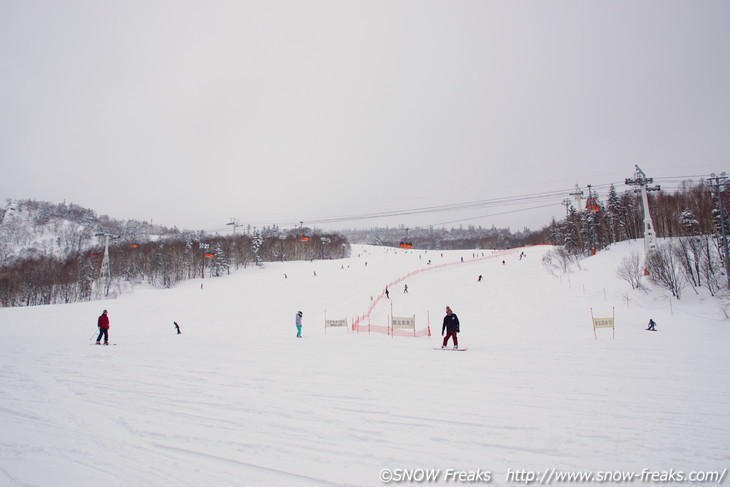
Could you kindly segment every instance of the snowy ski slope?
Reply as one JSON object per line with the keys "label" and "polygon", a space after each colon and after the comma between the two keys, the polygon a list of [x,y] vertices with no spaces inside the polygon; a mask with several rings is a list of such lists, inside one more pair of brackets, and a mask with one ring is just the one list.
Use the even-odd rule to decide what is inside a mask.
{"label": "snowy ski slope", "polygon": [[[730,385],[729,328],[715,300],[689,292],[671,307],[660,291],[633,291],[614,274],[621,257],[642,243],[627,242],[586,260],[581,269],[559,277],[546,272],[541,260],[548,247],[532,247],[470,264],[472,257],[491,256],[491,251],[418,251],[354,245],[351,259],[326,261],[267,263],[263,269],[249,268],[223,278],[189,281],[171,290],[140,289],[115,301],[0,310],[0,485],[55,487],[378,486],[401,469],[439,469],[436,483],[448,484],[444,471],[489,472],[492,486],[518,483],[513,471],[685,471],[721,471],[730,465]],[[381,299],[370,317],[372,324],[385,325],[392,306],[395,316],[416,316],[417,328],[431,326],[431,338],[408,338],[324,328],[324,317],[351,320],[363,314],[388,284],[411,271],[429,268],[390,288],[390,300]],[[440,343],[440,324],[447,304],[461,319],[460,343],[470,349],[462,354],[431,350]],[[111,347],[95,346],[96,319],[103,309],[109,309]],[[590,308],[596,316],[609,316],[615,306],[615,341],[610,330],[592,330]],[[304,338],[295,339],[294,314],[303,310]],[[644,331],[650,317],[658,323],[658,333]],[[183,333],[176,336],[173,321],[179,322]],[[442,269],[431,268],[446,262],[458,263]]]}

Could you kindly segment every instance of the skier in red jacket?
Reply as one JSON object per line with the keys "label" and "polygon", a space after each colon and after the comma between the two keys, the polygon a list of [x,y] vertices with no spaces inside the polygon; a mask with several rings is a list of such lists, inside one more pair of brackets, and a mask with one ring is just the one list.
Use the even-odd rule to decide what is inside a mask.
{"label": "skier in red jacket", "polygon": [[109,319],[107,314],[107,310],[104,310],[101,316],[99,316],[98,321],[99,334],[97,338],[96,344],[100,346],[102,335],[104,338],[104,345],[108,345],[108,339]]}

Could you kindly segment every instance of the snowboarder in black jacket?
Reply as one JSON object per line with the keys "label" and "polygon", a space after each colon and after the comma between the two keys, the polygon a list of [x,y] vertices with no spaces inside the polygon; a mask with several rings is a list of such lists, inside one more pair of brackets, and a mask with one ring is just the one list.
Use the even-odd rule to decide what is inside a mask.
{"label": "snowboarder in black jacket", "polygon": [[460,326],[458,317],[453,312],[449,306],[446,307],[446,315],[444,318],[442,328],[442,335],[443,337],[446,330],[446,334],[442,344],[442,348],[445,348],[447,344],[450,337],[453,337],[454,348],[458,348],[458,340],[457,335],[460,331]]}

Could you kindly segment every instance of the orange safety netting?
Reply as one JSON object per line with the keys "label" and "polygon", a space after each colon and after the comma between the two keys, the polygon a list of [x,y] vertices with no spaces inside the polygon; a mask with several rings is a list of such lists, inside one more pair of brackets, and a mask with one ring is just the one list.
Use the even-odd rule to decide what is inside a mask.
{"label": "orange safety netting", "polygon": [[[369,319],[374,309],[385,295],[383,292],[372,301],[366,313],[355,318],[351,326],[353,331],[358,332],[377,333],[388,334],[394,336],[411,336],[416,337],[427,336],[431,336],[430,327],[417,331],[412,331],[400,329],[394,329],[389,326],[373,325],[369,324]],[[467,260],[461,260],[453,262],[431,266],[413,271],[393,281],[386,286],[386,289],[391,288],[412,276],[425,272],[448,267],[487,260],[496,258],[511,254],[516,253],[518,249],[510,249],[496,252],[489,256],[475,258]]]}
{"label": "orange safety netting", "polygon": [[430,327],[419,330],[411,330],[380,325],[364,324],[353,324],[352,327],[353,331],[360,333],[371,333],[386,334],[392,336],[419,337],[431,336]]}

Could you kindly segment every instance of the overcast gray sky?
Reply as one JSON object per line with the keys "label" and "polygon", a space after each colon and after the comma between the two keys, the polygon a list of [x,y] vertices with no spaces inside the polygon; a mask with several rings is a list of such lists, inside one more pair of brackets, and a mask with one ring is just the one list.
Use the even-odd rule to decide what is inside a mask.
{"label": "overcast gray sky", "polygon": [[[119,219],[137,218],[189,229],[223,228],[232,216],[244,223],[290,225],[317,220],[477,202],[473,209],[337,222],[334,226],[461,224],[536,229],[565,214],[561,201],[575,184],[600,186],[632,177],[635,163],[669,189],[677,177],[730,170],[730,2],[719,0],[603,1],[247,0],[0,0],[0,197],[73,202]],[[514,197],[550,192],[551,196],[515,205]],[[489,201],[501,198],[512,204],[493,205]]]}

